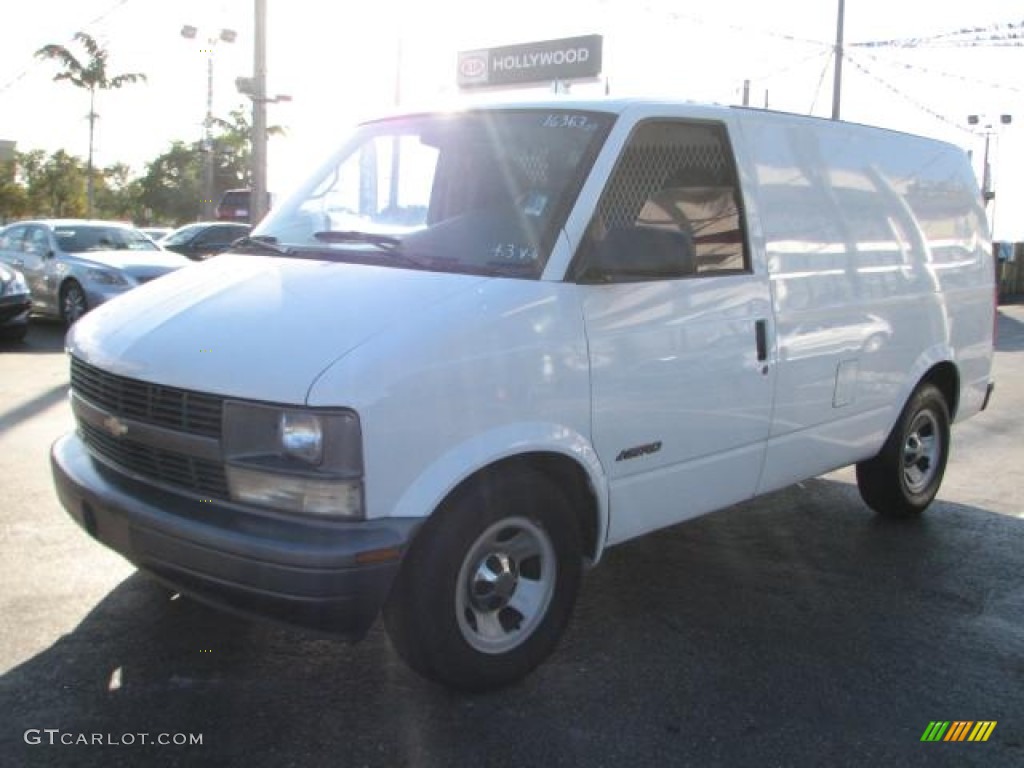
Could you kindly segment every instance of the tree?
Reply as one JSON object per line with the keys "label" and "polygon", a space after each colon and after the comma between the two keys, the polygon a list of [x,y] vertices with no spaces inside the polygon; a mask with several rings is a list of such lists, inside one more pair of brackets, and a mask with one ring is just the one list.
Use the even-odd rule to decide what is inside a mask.
{"label": "tree", "polygon": [[200,142],[189,144],[175,140],[169,150],[149,163],[145,174],[140,181],[141,190],[140,199],[142,206],[152,213],[145,218],[165,223],[180,224],[197,219],[197,215],[201,209],[202,171],[202,155]]}
{"label": "tree", "polygon": [[0,162],[0,225],[10,220],[23,216],[28,211],[28,197],[24,186],[17,180],[17,159],[11,159]]}
{"label": "tree", "polygon": [[95,120],[97,116],[95,109],[95,101],[96,91],[118,89],[128,84],[147,80],[143,73],[129,73],[112,76],[107,73],[107,63],[108,51],[100,46],[94,38],[83,32],[77,32],[74,37],[89,57],[85,63],[78,58],[65,46],[56,44],[49,44],[36,51],[36,56],[40,58],[54,60],[62,64],[63,70],[53,77],[55,81],[66,80],[76,87],[89,91],[90,106],[89,113],[89,140],[86,176],[87,184],[86,205],[87,215],[92,215],[93,203],[93,156]]}
{"label": "tree", "polygon": [[[202,214],[203,169],[205,156],[202,142],[185,143],[177,140],[171,148],[147,165],[146,173],[140,181],[140,202],[143,209],[149,212],[144,218],[164,223],[180,224],[197,220]],[[218,199],[225,190],[250,186],[251,128],[244,108],[238,107],[230,113],[229,119],[216,118],[212,120],[211,150],[214,154],[214,200]],[[270,135],[283,134],[281,126],[273,126],[267,130]]]}
{"label": "tree", "polygon": [[21,176],[25,187],[28,203],[27,208],[33,215],[41,217],[81,217],[86,211],[85,175],[81,160],[60,150],[47,157],[42,150],[34,151],[18,155]]}
{"label": "tree", "polygon": [[[217,196],[227,189],[238,188],[247,188],[251,186],[251,151],[252,125],[243,106],[239,106],[230,112],[229,119],[213,118],[212,124],[218,131],[212,138],[213,148],[215,155],[215,192]],[[285,130],[280,126],[271,126],[267,128],[267,136],[282,135]]]}
{"label": "tree", "polygon": [[100,218],[140,222],[147,219],[140,199],[142,190],[140,180],[132,178],[131,168],[126,163],[116,163],[103,169],[99,174],[98,185],[95,191],[95,204]]}

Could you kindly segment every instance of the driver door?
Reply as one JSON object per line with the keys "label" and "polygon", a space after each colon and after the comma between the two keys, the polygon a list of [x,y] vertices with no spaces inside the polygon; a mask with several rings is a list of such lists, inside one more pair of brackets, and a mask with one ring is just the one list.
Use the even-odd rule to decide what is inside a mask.
{"label": "driver door", "polygon": [[768,277],[752,268],[741,199],[725,125],[704,122],[648,121],[636,127],[607,184],[575,263],[589,347],[592,389],[592,438],[610,483],[609,544],[751,497],[757,487],[769,430],[774,378],[768,346],[771,320]]}

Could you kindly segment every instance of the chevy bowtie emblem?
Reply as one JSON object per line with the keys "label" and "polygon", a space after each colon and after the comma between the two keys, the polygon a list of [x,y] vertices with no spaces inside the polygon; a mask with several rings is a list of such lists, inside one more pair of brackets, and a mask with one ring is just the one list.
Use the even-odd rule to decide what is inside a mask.
{"label": "chevy bowtie emblem", "polygon": [[121,437],[127,433],[128,429],[127,425],[114,416],[109,416],[103,420],[103,426],[113,437]]}

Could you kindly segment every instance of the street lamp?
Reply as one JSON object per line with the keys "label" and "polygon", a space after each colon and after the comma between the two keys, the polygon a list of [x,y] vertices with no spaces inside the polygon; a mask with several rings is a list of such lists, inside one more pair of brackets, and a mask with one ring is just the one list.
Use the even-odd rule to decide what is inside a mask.
{"label": "street lamp", "polygon": [[[986,123],[983,127],[985,142],[982,172],[982,194],[983,200],[986,204],[994,199],[995,193],[992,187],[992,181],[990,161],[990,139],[995,132],[993,122],[987,116],[974,114],[968,116],[968,125],[977,126]],[[1007,125],[1012,122],[1012,115],[1003,114],[999,116],[999,124]]]}
{"label": "street lamp", "polygon": [[[238,34],[233,30],[225,28],[216,36],[210,36],[207,40],[207,94],[202,146],[204,159],[202,213],[204,219],[208,220],[214,218],[214,158],[212,136],[213,114],[213,71],[214,49],[218,42],[234,43]],[[182,37],[191,40],[198,36],[198,29],[191,25],[184,25],[180,32]]]}

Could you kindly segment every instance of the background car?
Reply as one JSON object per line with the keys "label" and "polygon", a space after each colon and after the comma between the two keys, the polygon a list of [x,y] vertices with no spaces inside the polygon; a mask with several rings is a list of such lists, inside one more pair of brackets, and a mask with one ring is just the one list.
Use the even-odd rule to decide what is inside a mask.
{"label": "background car", "polygon": [[153,226],[151,227],[140,227],[139,230],[140,231],[147,235],[155,241],[158,241],[174,231],[172,227]]}
{"label": "background car", "polygon": [[121,224],[92,220],[56,219],[16,222],[0,230],[0,261],[22,272],[31,294],[33,313],[57,317],[70,325],[90,309],[141,284],[189,264],[189,260],[179,254],[164,251],[147,236],[135,229]]}
{"label": "background car", "polygon": [[249,234],[251,227],[246,224],[226,222],[198,222],[183,226],[162,239],[158,243],[162,248],[180,253],[194,260],[200,260],[224,251],[234,241]]}
{"label": "background car", "polygon": [[250,189],[232,189],[224,192],[216,208],[216,216],[218,220],[248,223],[250,218]]}
{"label": "background car", "polygon": [[28,326],[28,319],[31,303],[28,287],[23,276],[17,271],[0,262],[0,340],[22,340],[26,334]]}

